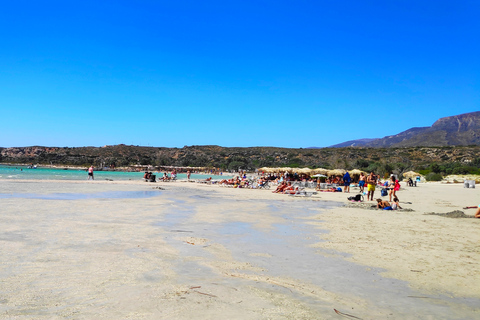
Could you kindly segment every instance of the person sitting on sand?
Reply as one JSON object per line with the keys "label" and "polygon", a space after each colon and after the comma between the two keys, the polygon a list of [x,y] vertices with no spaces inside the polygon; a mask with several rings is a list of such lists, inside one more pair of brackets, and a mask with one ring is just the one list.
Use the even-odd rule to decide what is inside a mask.
{"label": "person sitting on sand", "polygon": [[[390,210],[392,209],[390,203],[387,201],[385,201],[379,198],[380,199],[376,199],[377,203],[377,209]],[[390,209],[387,209],[388,208]]]}
{"label": "person sitting on sand", "polygon": [[395,196],[392,203],[391,202],[391,206],[392,210],[402,209],[403,208],[399,205],[399,201],[398,197]]}
{"label": "person sitting on sand", "polygon": [[281,182],[283,183],[279,184],[277,188],[271,193],[281,193],[283,192],[286,187],[287,189],[287,184],[285,182]]}

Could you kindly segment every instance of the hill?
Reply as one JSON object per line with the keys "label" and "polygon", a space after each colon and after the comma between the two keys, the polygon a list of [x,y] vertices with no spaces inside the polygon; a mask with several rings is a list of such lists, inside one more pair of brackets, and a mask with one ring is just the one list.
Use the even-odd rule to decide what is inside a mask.
{"label": "hill", "polygon": [[472,172],[464,168],[471,166],[480,167],[480,146],[467,146],[384,148],[367,148],[361,147],[309,149],[295,149],[268,147],[228,148],[217,146],[186,146],[182,148],[165,148],[119,145],[113,146],[71,148],[34,146],[26,147],[4,148],[0,150],[0,162],[4,163],[62,165],[82,166],[86,167],[92,164],[98,168],[107,166],[123,167],[137,165],[148,165],[160,167],[169,166],[189,166],[214,167],[232,171],[242,170],[252,170],[262,167],[279,167],[344,168],[349,169],[356,168],[368,171],[374,171],[381,174],[393,171],[399,173],[415,169],[427,168],[434,163],[443,165],[443,172],[452,172],[456,168],[463,168],[459,171]]}
{"label": "hill", "polygon": [[480,112],[474,112],[459,115],[441,118],[434,123],[431,127],[418,127],[409,129],[398,134],[376,139],[362,139],[349,141],[331,146],[334,148],[340,148],[348,146],[358,146],[378,148],[429,146],[457,146],[480,145]]}

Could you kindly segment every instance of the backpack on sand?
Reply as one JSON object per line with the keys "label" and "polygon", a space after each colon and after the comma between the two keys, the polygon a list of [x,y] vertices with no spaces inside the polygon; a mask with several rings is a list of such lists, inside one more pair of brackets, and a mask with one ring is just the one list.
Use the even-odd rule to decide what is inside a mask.
{"label": "backpack on sand", "polygon": [[355,196],[348,197],[348,200],[352,201],[361,202],[362,202],[364,198],[362,194],[358,194]]}

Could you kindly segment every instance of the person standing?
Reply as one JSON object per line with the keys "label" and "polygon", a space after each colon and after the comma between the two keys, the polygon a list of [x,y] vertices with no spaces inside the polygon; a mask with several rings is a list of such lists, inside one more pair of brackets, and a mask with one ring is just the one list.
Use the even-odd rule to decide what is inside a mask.
{"label": "person standing", "polygon": [[364,189],[366,177],[362,171],[360,174],[359,180],[359,184],[360,192],[363,193],[364,193]]}
{"label": "person standing", "polygon": [[388,184],[389,194],[389,200],[391,203],[392,199],[392,195],[394,199],[396,195],[395,196],[396,189],[395,191],[396,183],[396,179],[394,175],[392,174],[390,178],[390,180]]}
{"label": "person standing", "polygon": [[187,180],[190,180],[191,173],[189,169],[187,172]]}
{"label": "person standing", "polygon": [[344,187],[344,191],[345,193],[350,192],[350,188],[351,178],[348,172],[348,170],[343,177]]}
{"label": "person standing", "polygon": [[90,177],[93,181],[94,180],[94,176],[93,173],[94,169],[93,164],[88,170],[88,176],[87,180],[90,180]]}
{"label": "person standing", "polygon": [[368,177],[367,178],[367,192],[368,190],[367,196],[367,200],[373,201],[373,198],[375,189],[377,182],[377,178],[372,171]]}

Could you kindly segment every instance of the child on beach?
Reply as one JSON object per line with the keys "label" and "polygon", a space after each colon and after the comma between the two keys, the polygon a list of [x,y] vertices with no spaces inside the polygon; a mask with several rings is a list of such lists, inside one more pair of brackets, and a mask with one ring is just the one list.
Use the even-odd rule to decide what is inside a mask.
{"label": "child on beach", "polygon": [[399,199],[395,196],[391,205],[392,210],[402,209],[399,204]]}

